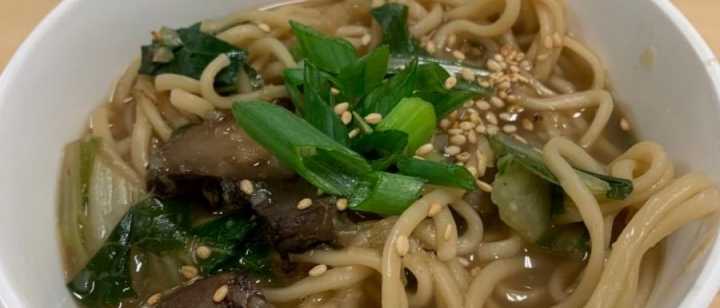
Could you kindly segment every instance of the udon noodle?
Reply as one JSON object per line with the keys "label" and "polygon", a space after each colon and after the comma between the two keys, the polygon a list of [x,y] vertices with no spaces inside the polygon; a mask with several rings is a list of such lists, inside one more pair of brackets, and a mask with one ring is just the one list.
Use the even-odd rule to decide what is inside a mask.
{"label": "udon noodle", "polygon": [[[583,223],[589,232],[590,253],[582,262],[549,256],[533,249],[519,235],[482,214],[459,190],[432,186],[401,215],[371,222],[378,225],[356,233],[342,248],[321,248],[289,256],[292,262],[331,267],[322,275],[305,277],[285,286],[266,286],[262,293],[278,307],[377,307],[390,308],[423,307],[474,308],[519,305],[563,307],[644,307],[653,288],[662,257],[661,241],[684,225],[717,213],[720,206],[720,193],[706,176],[695,173],[679,176],[661,145],[645,140],[626,149],[626,141],[617,142],[618,134],[628,137],[618,125],[619,116],[612,94],[608,91],[605,69],[596,55],[569,31],[563,0],[402,0],[409,8],[409,32],[434,57],[461,58],[478,63],[501,63],[511,57],[528,71],[509,80],[487,80],[494,86],[513,83],[515,94],[497,99],[529,114],[541,115],[541,121],[516,120],[521,127],[498,125],[482,133],[491,134],[500,130],[536,144],[542,144],[542,158],[570,200],[565,212],[554,218],[554,224]],[[251,65],[265,78],[266,86],[254,90],[246,74],[239,79],[240,93],[229,96],[218,93],[214,85],[219,72],[231,63],[226,55],[217,56],[203,71],[199,80],[175,74],[161,74],[152,78],[138,74],[139,59],[132,62],[117,83],[109,103],[98,107],[91,116],[91,134],[102,140],[102,153],[133,182],[144,183],[152,144],[167,142],[173,131],[187,124],[191,119],[212,117],[213,112],[230,109],[234,101],[286,98],[289,94],[282,82],[282,69],[298,66],[289,48],[295,42],[287,22],[295,19],[328,34],[344,38],[363,53],[379,45],[382,33],[368,12],[383,1],[344,0],[340,1],[312,0],[263,9],[238,11],[220,19],[202,21],[201,29],[233,45],[249,50]],[[598,199],[582,182],[573,168],[630,180],[635,190],[623,201]],[[492,174],[496,159],[481,133],[472,133],[479,148],[462,163],[480,177]],[[382,237],[382,245],[370,242],[371,238]],[[535,282],[526,277],[545,277]],[[445,134],[453,128],[444,127]]]}

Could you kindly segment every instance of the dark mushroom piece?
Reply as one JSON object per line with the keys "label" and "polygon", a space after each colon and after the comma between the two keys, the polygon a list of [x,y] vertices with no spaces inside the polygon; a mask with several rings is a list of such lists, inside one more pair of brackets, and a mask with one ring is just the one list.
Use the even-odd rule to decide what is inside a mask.
{"label": "dark mushroom piece", "polygon": [[292,171],[282,166],[274,156],[252,140],[242,129],[236,126],[231,116],[221,116],[216,119],[209,119],[201,124],[194,125],[177,131],[168,142],[154,149],[151,154],[149,168],[148,189],[160,197],[183,197],[207,201],[213,206],[236,202],[239,192],[234,184],[234,180],[247,179],[253,180],[286,179],[294,176]]}
{"label": "dark mushroom piece", "polygon": [[[335,223],[338,213],[333,199],[329,197],[318,197],[316,188],[303,180],[299,179],[292,181],[277,181],[262,183],[257,183],[255,191],[250,199],[253,210],[266,224],[266,235],[278,252],[284,253],[304,251],[321,243],[332,243],[335,239]],[[298,207],[298,203],[305,198],[311,199],[311,205],[306,208]]]}
{"label": "dark mushroom piece", "polygon": [[[165,296],[157,306],[159,308],[216,308],[220,307],[227,308],[271,308],[275,307],[267,301],[258,287],[247,275],[240,273],[223,273],[196,281],[190,285],[182,287]],[[227,293],[219,300],[213,298],[218,290],[225,286],[227,287]]]}

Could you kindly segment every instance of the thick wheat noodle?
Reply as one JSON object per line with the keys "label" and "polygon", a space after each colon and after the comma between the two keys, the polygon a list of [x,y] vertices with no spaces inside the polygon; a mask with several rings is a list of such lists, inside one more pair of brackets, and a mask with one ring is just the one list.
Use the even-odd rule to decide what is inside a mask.
{"label": "thick wheat noodle", "polygon": [[91,116],[90,125],[92,135],[100,139],[100,145],[99,150],[102,154],[109,158],[111,165],[127,177],[129,181],[139,186],[143,186],[143,181],[137,172],[129,165],[122,158],[118,153],[118,147],[114,139],[110,130],[109,118],[109,105],[102,105],[95,110]]}
{"label": "thick wheat noodle", "polygon": [[526,53],[526,57],[532,61],[533,63],[532,75],[539,80],[544,81],[546,77],[544,74],[548,74],[552,71],[552,67],[549,64],[552,48],[545,47],[545,38],[549,37],[552,38],[554,31],[552,18],[546,8],[538,3],[534,5],[539,25],[538,33],[535,37],[533,42]]}
{"label": "thick wheat noodle", "polygon": [[491,262],[480,271],[473,279],[465,296],[465,308],[482,308],[491,295],[495,286],[508,277],[519,273],[524,270],[524,257],[517,257],[509,259],[503,259]]}
{"label": "thick wheat noodle", "polygon": [[[600,135],[596,140],[594,144],[590,149],[599,153],[598,155],[605,155],[605,157],[617,157],[622,154],[622,150],[608,140],[607,136]],[[587,130],[588,124],[586,120],[582,116],[573,118],[571,120],[579,132],[583,132]]]}
{"label": "thick wheat noodle", "polygon": [[567,298],[569,286],[576,276],[574,276],[581,268],[581,264],[576,262],[566,262],[556,267],[552,273],[548,282],[548,290],[551,297],[555,302],[559,302]]}
{"label": "thick wheat noodle", "polygon": [[[363,301],[363,292],[358,285],[337,291],[335,295],[327,302],[319,305],[318,308],[360,308]],[[305,308],[304,306],[301,308]]]}
{"label": "thick wheat noodle", "polygon": [[253,24],[241,24],[228,29],[216,35],[217,38],[222,40],[237,47],[244,47],[248,42],[257,40],[267,36],[269,34],[258,28],[258,26]]}
{"label": "thick wheat noodle", "polygon": [[[132,165],[141,178],[144,178],[146,173],[146,169],[148,165],[149,159],[148,160],[150,143],[152,136],[152,128],[147,118],[138,104],[136,107],[135,123],[132,129],[131,138],[130,156]],[[136,96],[137,99],[147,99],[140,93],[139,98]]]}
{"label": "thick wheat noodle", "polygon": [[164,142],[168,141],[173,131],[171,127],[167,124],[158,110],[154,102],[149,99],[145,98],[138,101],[139,106],[140,106],[143,113],[146,117],[155,132],[160,138]]}
{"label": "thick wheat noodle", "polygon": [[428,12],[423,5],[422,5],[415,0],[408,0],[406,1],[406,5],[408,8],[408,24],[410,24],[415,21],[425,18],[428,14]]}
{"label": "thick wheat noodle", "polygon": [[636,294],[634,297],[633,307],[646,307],[646,305],[654,286],[662,259],[662,253],[663,245],[657,245],[648,252],[643,259],[640,271],[640,277],[638,281],[638,286]]}
{"label": "thick wheat noodle", "polygon": [[500,35],[507,31],[509,31],[518,18],[521,4],[521,0],[506,0],[506,5],[505,9],[499,18],[494,23],[487,25],[482,25],[466,20],[453,20],[440,27],[434,37],[435,44],[439,47],[445,46],[448,36],[452,34],[463,34],[467,33],[479,37],[491,37]]}
{"label": "thick wheat noodle", "polygon": [[201,24],[201,31],[208,33],[214,34],[229,28],[232,26],[248,22],[264,23],[274,28],[289,29],[288,21],[292,18],[289,16],[280,12],[268,11],[252,11],[242,10],[244,11],[239,11],[217,20],[213,20],[203,21]]}
{"label": "thick wheat noodle", "polygon": [[549,294],[548,287],[544,286],[534,286],[531,288],[510,288],[507,283],[500,282],[494,289],[494,294],[495,298],[507,298],[511,296],[522,300],[523,307],[541,307],[545,306],[542,302],[543,300],[548,298]]}
{"label": "thick wheat noodle", "polygon": [[557,92],[564,94],[571,94],[577,92],[574,84],[566,79],[554,74],[550,76],[547,82],[549,86]]}
{"label": "thick wheat noodle", "polygon": [[462,200],[456,200],[449,206],[465,220],[466,230],[457,238],[457,254],[462,256],[469,254],[475,251],[482,240],[484,231],[482,221],[478,213],[466,202]]}
{"label": "thick wheat noodle", "polygon": [[573,38],[569,36],[565,36],[565,47],[567,48],[582,58],[590,67],[592,71],[593,78],[592,79],[591,89],[601,89],[605,86],[606,80],[606,74],[602,64],[597,56],[591,50],[586,47],[581,43]]}
{"label": "thick wheat noodle", "polygon": [[131,63],[126,69],[123,74],[117,82],[112,93],[110,101],[117,107],[122,106],[130,96],[131,91],[137,78],[138,74],[141,64],[140,58],[135,58]]}
{"label": "thick wheat noodle", "polygon": [[427,305],[431,301],[434,290],[434,282],[432,274],[428,264],[428,257],[420,254],[421,253],[414,253],[403,257],[403,266],[412,273],[415,278],[416,284],[416,288],[415,292],[408,295],[408,304],[412,307],[422,307]]}
{"label": "thick wheat noodle", "polygon": [[180,110],[190,114],[194,114],[202,118],[206,118],[211,111],[215,110],[215,107],[210,103],[204,99],[194,94],[179,88],[171,90],[169,98],[171,105]]}
{"label": "thick wheat noodle", "polygon": [[267,65],[263,70],[261,74],[265,80],[275,80],[277,79],[282,80],[282,75],[286,67],[284,64],[279,61],[274,61]]}
{"label": "thick wheat noodle", "polygon": [[423,36],[427,34],[438,27],[443,21],[443,9],[441,5],[435,4],[430,12],[425,16],[418,20],[419,21],[410,27],[410,32],[413,36],[418,38]]}
{"label": "thick wheat noodle", "polygon": [[469,285],[471,280],[471,276],[465,267],[458,258],[455,258],[444,263],[449,270],[453,277],[456,282],[460,292],[464,293]]}
{"label": "thick wheat noodle", "polygon": [[[630,221],[614,244],[598,287],[588,303],[588,307],[614,307],[621,300],[626,302],[630,301],[630,296],[623,296],[624,292],[634,291],[636,287],[637,277],[632,275],[637,274],[640,260],[647,250],[681,226],[691,221],[708,215],[718,210],[720,203],[720,193],[712,187],[711,181],[705,177],[697,174],[690,174],[677,179],[649,199]],[[694,210],[685,210],[689,208]]]}
{"label": "thick wheat noodle", "polygon": [[420,199],[404,211],[391,230],[385,242],[382,257],[382,304],[383,308],[406,308],[407,306],[405,291],[401,281],[401,257],[398,253],[397,248],[397,242],[399,237],[409,238],[416,226],[427,217],[427,213],[431,203],[438,203],[445,205],[458,198],[461,192],[451,191],[440,189],[431,192]]}
{"label": "thick wheat noodle", "polygon": [[580,145],[584,147],[590,147],[602,133],[612,113],[614,106],[613,99],[607,91],[601,90],[591,90],[587,91],[547,98],[539,98],[523,97],[518,104],[528,109],[540,111],[556,111],[572,109],[578,109],[590,107],[598,107],[593,120],[588,129],[580,139]]}
{"label": "thick wheat noodle", "polygon": [[445,264],[433,258],[428,259],[429,266],[433,276],[435,294],[439,300],[443,302],[447,308],[463,308],[463,296],[461,293],[456,281],[451,272]]}
{"label": "thick wheat noodle", "polygon": [[175,89],[181,89],[188,92],[196,94],[201,94],[201,88],[200,81],[183,75],[175,74],[171,74],[158,74],[155,78],[154,83],[155,89],[159,92],[169,91]]}
{"label": "thick wheat noodle", "polygon": [[[546,22],[553,24],[548,28],[550,32],[548,35],[552,35],[553,39],[558,34],[561,38],[565,38],[566,28],[566,23],[562,6],[556,0],[540,0],[536,5],[537,14],[541,23]],[[550,76],[554,67],[556,67],[557,61],[561,54],[564,46],[564,40],[561,39],[561,42],[554,42],[553,47],[548,50],[543,46],[548,57],[544,60],[537,58],[536,64],[533,70],[534,76],[541,80],[547,80]],[[545,36],[539,35],[537,42],[544,42]]]}
{"label": "thick wheat noodle", "polygon": [[287,96],[287,92],[285,87],[280,85],[268,85],[259,90],[253,92],[234,95],[235,96],[222,97],[215,91],[214,86],[215,77],[219,72],[230,64],[230,60],[225,54],[221,54],[208,64],[201,75],[201,90],[203,97],[211,103],[217,108],[222,109],[230,109],[233,102],[240,101],[258,99],[273,99]]}
{"label": "thick wheat noodle", "polygon": [[590,234],[590,254],[587,265],[575,291],[562,302],[558,303],[555,307],[577,307],[589,298],[599,279],[602,272],[605,253],[605,237],[603,221],[603,217],[597,201],[590,191],[583,183],[569,162],[578,167],[586,168],[589,164],[578,158],[580,153],[584,151],[571,141],[563,138],[553,138],[543,147],[543,157],[546,164],[551,171],[558,179],[564,191],[576,205]]}
{"label": "thick wheat noodle", "polygon": [[126,137],[116,142],[116,149],[117,153],[120,157],[124,156],[129,153],[130,149],[130,137]]}
{"label": "thick wheat noodle", "polygon": [[446,12],[446,18],[449,20],[463,19],[478,20],[483,20],[487,19],[491,16],[502,12],[506,4],[504,0],[477,0],[475,1],[467,1],[462,5],[451,9]]}
{"label": "thick wheat noodle", "polygon": [[338,266],[361,265],[374,269],[381,273],[380,261],[381,257],[376,250],[367,248],[355,247],[349,247],[342,250],[313,250],[300,254],[291,255],[291,260],[298,262],[321,264],[338,267]]}
{"label": "thick wheat noodle", "polygon": [[316,277],[310,276],[303,279],[287,287],[281,288],[269,288],[263,289],[263,293],[268,300],[272,302],[284,303],[302,298],[312,294],[328,291],[347,288],[361,282],[373,273],[372,269],[362,266],[354,265],[352,266],[338,267],[329,270],[322,275]]}
{"label": "thick wheat noodle", "polygon": [[336,36],[347,37],[359,37],[365,34],[369,33],[369,31],[367,27],[360,25],[346,25],[338,28],[335,33]]}
{"label": "thick wheat noodle", "polygon": [[457,228],[452,215],[449,209],[445,206],[438,214],[433,217],[436,235],[435,237],[436,241],[435,249],[439,260],[443,261],[447,261],[455,258],[457,254]]}
{"label": "thick wheat noodle", "polygon": [[271,37],[267,37],[254,41],[248,48],[250,55],[265,54],[271,54],[275,56],[278,60],[284,64],[286,68],[292,68],[297,65],[295,61],[285,45],[277,39]]}
{"label": "thick wheat noodle", "polygon": [[514,234],[507,239],[489,242],[481,242],[479,245],[475,254],[475,259],[482,262],[485,261],[510,258],[514,257],[520,254],[525,245],[524,241],[519,236]]}

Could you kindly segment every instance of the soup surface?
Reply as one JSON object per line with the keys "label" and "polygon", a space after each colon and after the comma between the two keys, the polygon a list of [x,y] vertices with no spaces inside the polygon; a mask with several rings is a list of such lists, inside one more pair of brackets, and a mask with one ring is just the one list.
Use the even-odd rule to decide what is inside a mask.
{"label": "soup surface", "polygon": [[178,29],[157,28],[117,82],[109,98],[90,115],[88,131],[66,147],[61,183],[59,227],[62,235],[67,286],[80,305],[91,307],[384,307],[643,307],[651,294],[662,257],[662,240],[681,226],[719,211],[720,193],[702,174],[677,175],[661,145],[633,138],[631,120],[622,115],[606,85],[606,71],[598,57],[567,26],[563,0],[487,0],[324,1],[311,0],[240,11]]}

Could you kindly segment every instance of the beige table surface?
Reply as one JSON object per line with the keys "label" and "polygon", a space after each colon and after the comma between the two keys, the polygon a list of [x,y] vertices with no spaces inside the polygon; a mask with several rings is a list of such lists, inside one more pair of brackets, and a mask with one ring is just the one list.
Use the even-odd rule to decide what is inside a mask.
{"label": "beige table surface", "polygon": [[[39,21],[57,4],[60,0],[0,0],[0,72],[4,68],[17,47]],[[720,54],[720,0],[672,0],[687,16],[708,42],[716,54]],[[711,308],[720,308],[720,296],[719,294]]]}

